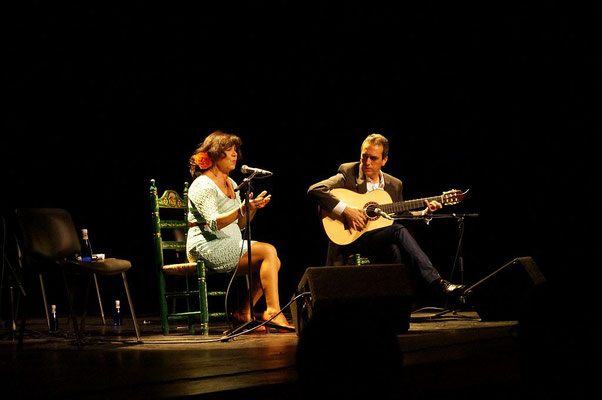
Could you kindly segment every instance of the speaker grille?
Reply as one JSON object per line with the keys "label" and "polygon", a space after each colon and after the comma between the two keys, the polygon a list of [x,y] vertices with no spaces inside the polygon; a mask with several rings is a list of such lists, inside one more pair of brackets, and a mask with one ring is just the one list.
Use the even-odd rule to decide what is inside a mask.
{"label": "speaker grille", "polygon": [[409,330],[409,318],[411,310],[411,299],[415,290],[415,286],[410,268],[405,265],[387,265],[328,267],[311,267],[307,269],[298,286],[298,293],[308,292],[310,296],[293,307],[293,317],[299,334],[311,319],[314,324],[328,325],[334,320],[339,327],[371,327],[377,329],[392,329],[399,333]]}

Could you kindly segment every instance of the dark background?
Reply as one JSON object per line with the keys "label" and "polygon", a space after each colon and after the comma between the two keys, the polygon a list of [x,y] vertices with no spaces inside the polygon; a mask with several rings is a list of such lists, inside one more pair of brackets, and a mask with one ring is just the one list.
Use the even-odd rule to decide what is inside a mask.
{"label": "dark background", "polygon": [[[333,174],[340,163],[359,159],[359,146],[366,135],[376,131],[388,137],[392,147],[386,170],[404,181],[406,199],[436,195],[447,189],[471,189],[465,201],[447,211],[478,213],[480,217],[467,219],[464,240],[465,282],[471,284],[517,256],[531,256],[562,295],[558,303],[568,310],[587,310],[598,300],[594,293],[599,282],[598,199],[593,193],[599,156],[597,137],[600,131],[600,6],[597,1],[566,5],[560,2],[506,2],[488,6],[427,2],[387,6],[360,1],[320,2],[257,1],[192,7],[175,4],[48,4],[44,2],[22,2],[5,13],[4,58],[4,126],[2,138],[2,213],[8,223],[15,207],[59,207],[69,209],[79,227],[88,227],[94,251],[133,261],[129,281],[139,313],[158,313],[148,194],[151,177],[160,188],[181,188],[188,175],[187,160],[199,141],[217,128],[238,134],[244,141],[242,163],[273,171],[275,176],[255,183],[257,192],[267,188],[274,200],[253,222],[253,238],[275,244],[283,261],[280,290],[283,304],[288,300],[307,266],[324,265],[327,241],[318,222],[316,205],[305,196],[309,185]],[[429,226],[415,224],[416,235],[444,276],[458,282],[457,270],[451,276],[457,240],[454,221],[436,221]],[[239,182],[243,176],[237,170],[231,175]]]}

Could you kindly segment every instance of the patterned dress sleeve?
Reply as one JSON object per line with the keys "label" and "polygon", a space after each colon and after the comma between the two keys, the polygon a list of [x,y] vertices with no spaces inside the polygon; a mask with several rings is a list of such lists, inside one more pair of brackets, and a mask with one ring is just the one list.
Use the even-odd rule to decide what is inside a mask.
{"label": "patterned dress sleeve", "polygon": [[215,188],[208,185],[201,184],[190,190],[188,195],[193,207],[192,211],[199,220],[199,222],[205,223],[207,228],[214,232],[217,231],[217,223],[216,219],[218,215],[217,192]]}

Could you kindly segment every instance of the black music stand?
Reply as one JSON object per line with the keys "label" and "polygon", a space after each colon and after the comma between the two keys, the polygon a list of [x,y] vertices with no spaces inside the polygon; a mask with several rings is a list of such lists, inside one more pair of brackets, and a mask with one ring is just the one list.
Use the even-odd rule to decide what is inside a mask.
{"label": "black music stand", "polygon": [[[469,217],[478,217],[478,214],[474,213],[462,214],[451,213],[449,214],[430,214],[422,216],[403,217],[395,218],[397,220],[424,220],[428,225],[434,219],[455,219],[457,224],[458,240],[454,262],[450,276],[453,276],[457,264],[460,276],[460,284],[464,284],[464,261],[462,253],[465,219]],[[448,308],[449,299],[446,299],[446,305],[442,310],[432,316],[425,318],[430,320],[442,317],[447,314],[452,313],[457,316],[457,310]]]}
{"label": "black music stand", "polygon": [[[8,334],[13,341],[16,327],[14,311],[15,308],[14,303],[14,296],[15,298],[14,288],[15,284],[18,288],[21,296],[25,297],[26,293],[20,278],[17,273],[17,272],[4,252],[4,248],[0,248],[2,252],[2,263],[3,267],[7,265],[11,273],[12,274],[7,275],[9,291],[10,306],[10,320],[5,322],[11,326],[6,328],[4,319],[1,315],[1,309],[0,312],[0,322],[2,325],[2,331],[7,331],[1,335]],[[2,292],[4,291],[4,267],[1,272],[0,280],[2,281],[2,287],[0,287],[0,296],[4,297]]]}
{"label": "black music stand", "polygon": [[[430,218],[439,218],[443,219],[448,218],[452,218],[456,220],[458,236],[458,240],[456,253],[450,276],[450,281],[457,264],[460,277],[460,284],[464,285],[464,260],[462,254],[465,218],[470,217],[478,217],[477,213],[461,214],[452,213],[450,214],[439,214],[430,216]],[[448,308],[449,299],[446,299],[446,304],[443,310],[428,318],[429,319],[436,319],[444,316],[447,314],[451,313],[456,316],[460,317],[457,313],[457,309]]]}
{"label": "black music stand", "polygon": [[[13,341],[16,331],[15,309],[19,307],[15,305],[15,285],[18,289],[17,295],[18,295],[17,303],[18,305],[21,299],[28,296],[21,278],[17,270],[12,264],[6,253],[4,244],[0,247],[0,251],[2,254],[2,259],[0,262],[2,265],[2,269],[0,272],[0,281],[3,285],[0,285],[0,306],[1,304],[1,298],[4,297],[4,281],[5,267],[8,267],[10,274],[7,274],[9,297],[10,305],[9,303],[10,321],[5,321],[5,320],[1,313],[2,307],[0,307],[0,323],[2,332],[1,337],[8,337]],[[41,333],[27,329],[26,331],[37,336]],[[4,325],[6,324],[11,326]]]}

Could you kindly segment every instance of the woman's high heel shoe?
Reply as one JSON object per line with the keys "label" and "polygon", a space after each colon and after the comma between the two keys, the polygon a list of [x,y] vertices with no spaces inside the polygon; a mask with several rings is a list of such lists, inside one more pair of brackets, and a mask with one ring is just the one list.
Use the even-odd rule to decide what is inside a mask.
{"label": "woman's high heel shoe", "polygon": [[[295,327],[292,325],[290,325],[283,314],[281,314],[268,323],[269,326],[275,327],[277,332],[282,333],[291,332],[295,332]],[[262,315],[262,320],[267,321],[271,319],[275,314],[268,313],[267,311],[264,311]],[[281,323],[282,318],[285,323]]]}
{"label": "woman's high heel shoe", "polygon": [[[243,314],[236,312],[235,311],[232,315],[232,322],[234,329],[236,329],[241,326],[249,322],[250,322],[250,318]],[[253,330],[253,332],[258,333],[269,333],[269,330],[265,327],[267,326],[260,326]]]}

